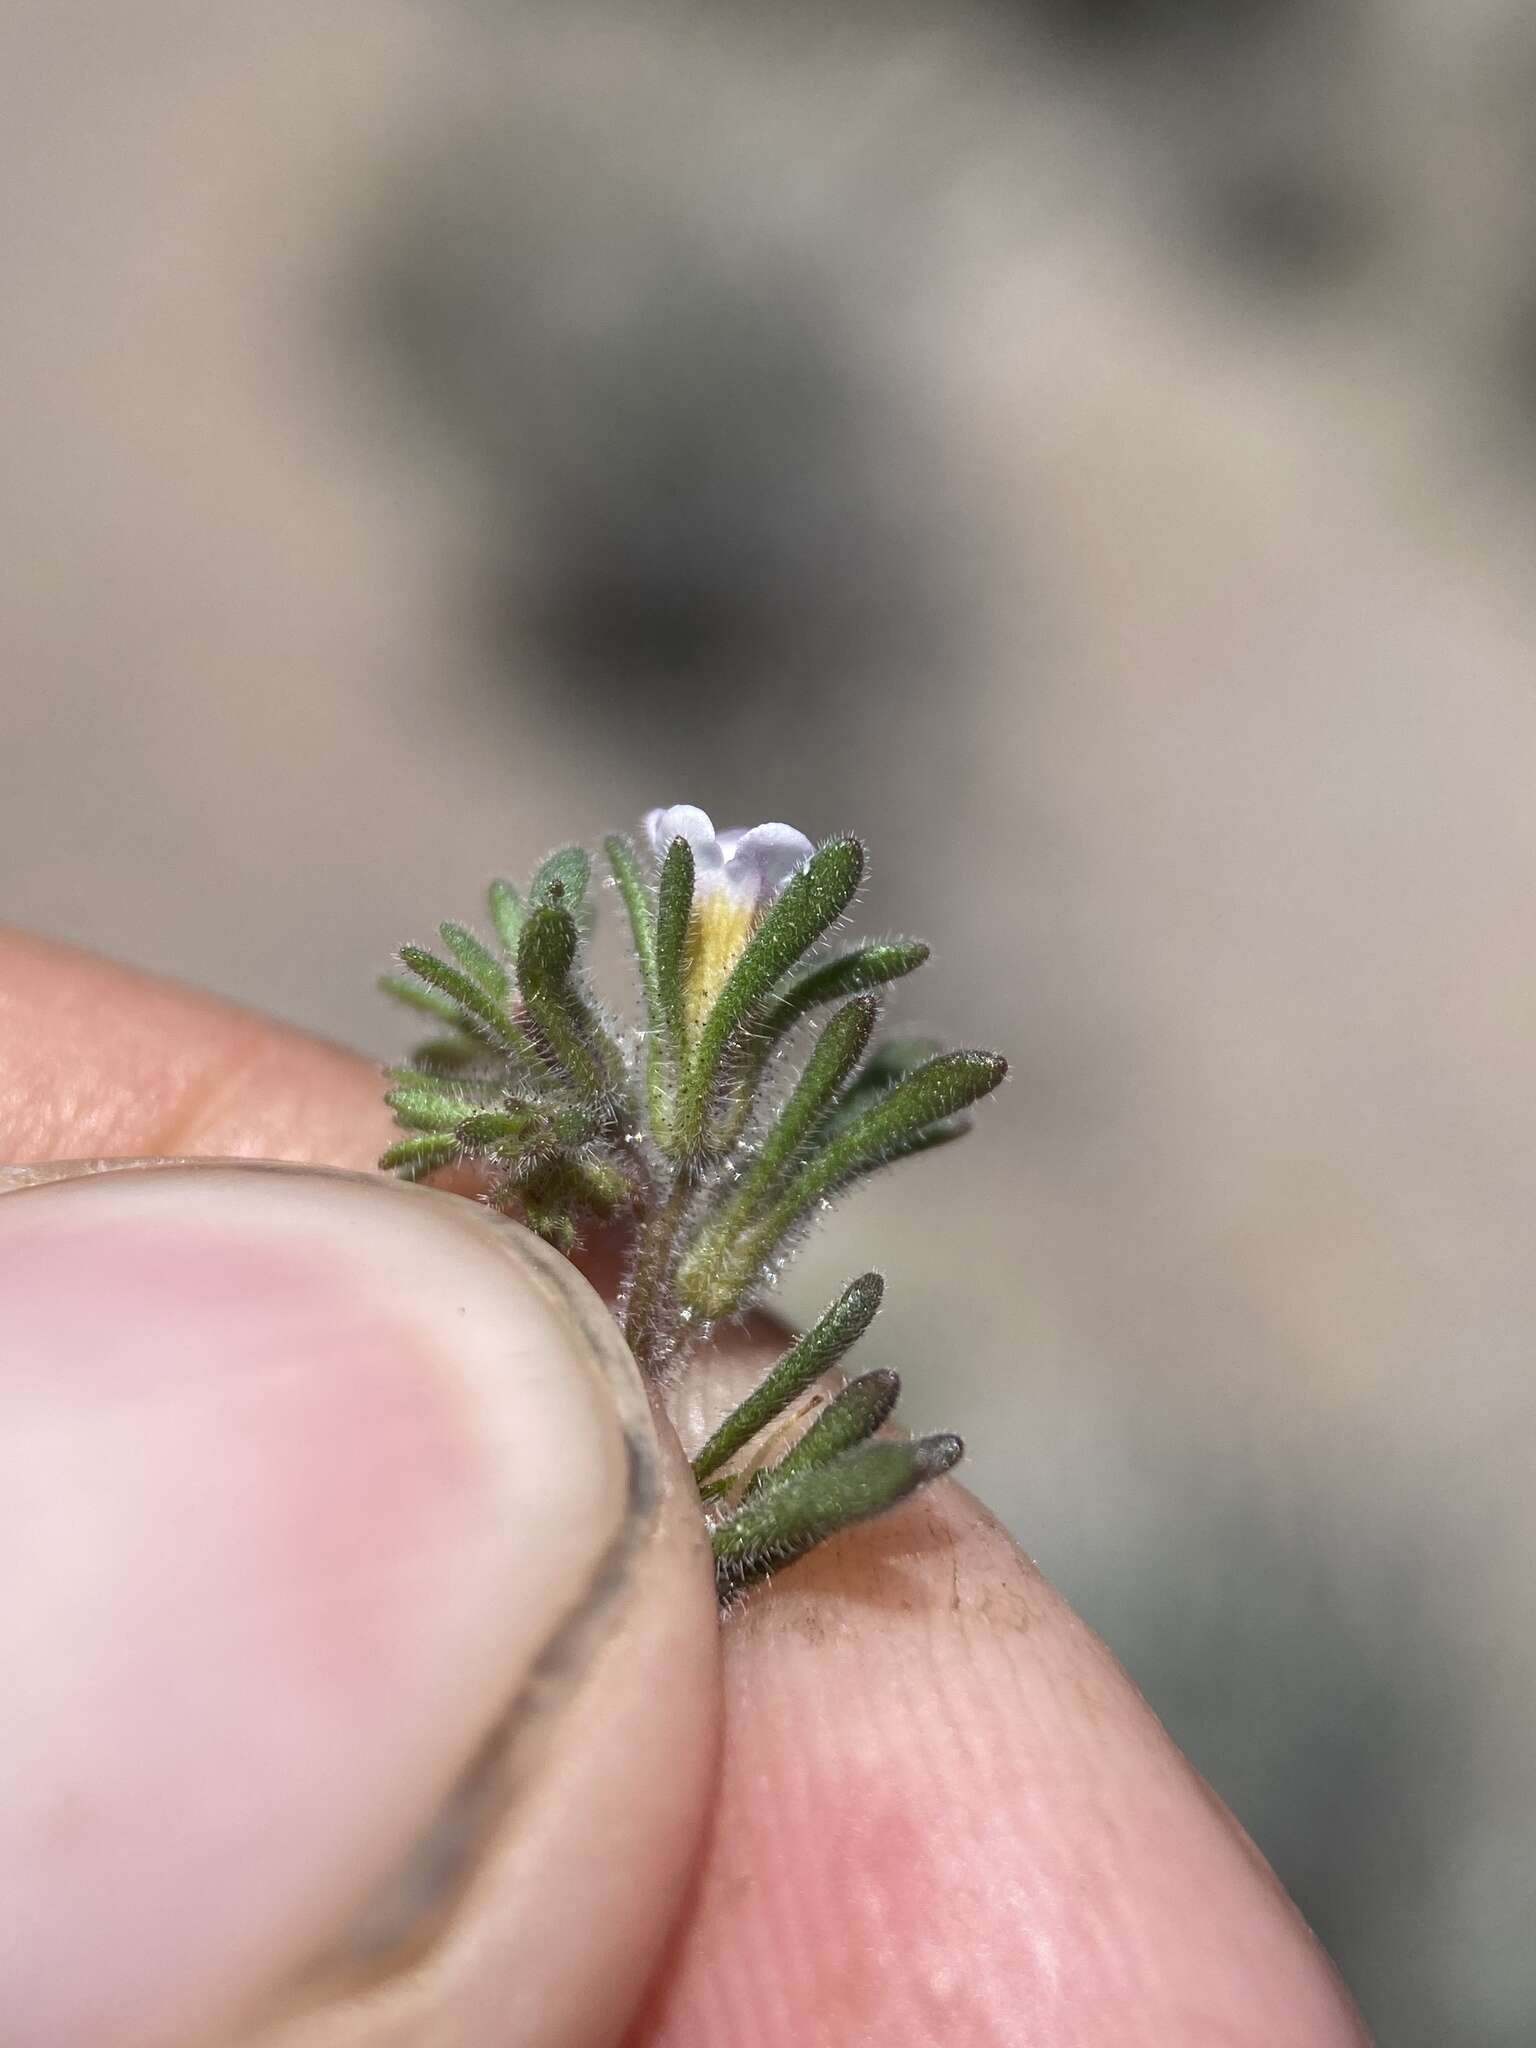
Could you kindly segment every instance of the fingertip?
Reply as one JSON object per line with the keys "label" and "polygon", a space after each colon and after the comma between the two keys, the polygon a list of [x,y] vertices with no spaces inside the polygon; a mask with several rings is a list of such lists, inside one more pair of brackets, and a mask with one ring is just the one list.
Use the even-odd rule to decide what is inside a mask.
{"label": "fingertip", "polygon": [[726,1633],[727,1759],[700,1903],[635,2048],[699,2048],[721,2037],[754,2048],[792,2039],[811,2048],[875,2040],[925,2048],[1001,2043],[1038,2048],[1158,2048],[1246,2040],[1292,2048],[1360,2048],[1365,2033],[1332,1967],[1250,1842],[1181,1756],[1115,1661],[978,1504],[951,1482],[940,1482],[883,1522],[836,1540],[747,1603]]}
{"label": "fingertip", "polygon": [[[345,2038],[366,2006],[370,2039],[425,2040],[452,2010],[455,2042],[496,2041],[513,1994],[575,2044],[622,2019],[679,1892],[713,1762],[715,1623],[696,1521],[679,1517],[639,1383],[606,1312],[564,1262],[468,1204],[349,1176],[207,1166],[124,1172],[30,1188],[0,1199],[0,1271],[11,1339],[0,1381],[0,1483],[16,1535],[3,1560],[16,1661],[0,1702],[7,1964],[0,1976],[0,2035],[20,2048],[94,2048],[207,2040],[264,2011],[270,2039]],[[613,1816],[616,1774],[648,1742],[670,1758],[665,1796],[649,1781]],[[601,1905],[595,1940],[575,1942],[570,1921]],[[637,1889],[620,1896],[610,1850]]]}

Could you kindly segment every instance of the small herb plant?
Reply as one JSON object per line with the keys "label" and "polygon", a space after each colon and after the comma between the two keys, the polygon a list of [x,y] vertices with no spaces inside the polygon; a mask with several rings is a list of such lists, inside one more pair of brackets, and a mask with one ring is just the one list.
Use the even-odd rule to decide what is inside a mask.
{"label": "small herb plant", "polygon": [[[832,1200],[873,1172],[962,1135],[972,1106],[998,1086],[1007,1068],[999,1055],[876,1036],[883,990],[927,960],[927,946],[904,938],[827,948],[863,880],[867,856],[857,838],[835,837],[818,846],[779,823],[718,835],[705,812],[682,804],[647,816],[645,854],[617,835],[603,849],[628,924],[643,1001],[643,1023],[619,1029],[594,996],[583,955],[593,920],[590,857],[577,847],[551,854],[521,894],[503,880],[490,884],[490,943],[458,922],[441,925],[441,951],[406,945],[382,988],[432,1021],[434,1033],[391,1078],[387,1099],[404,1134],[379,1162],[410,1180],[469,1161],[485,1169],[488,1200],[567,1252],[592,1223],[626,1222],[631,1244],[617,1311],[639,1368],[653,1382],[678,1374],[714,1324],[749,1307]],[[880,1437],[900,1392],[895,1373],[874,1370],[846,1382],[798,1433],[785,1420],[862,1336],[880,1307],[884,1282],[874,1272],[854,1280],[712,1435],[693,1460],[723,1602],[850,1524],[880,1513],[959,1460],[958,1436]]]}

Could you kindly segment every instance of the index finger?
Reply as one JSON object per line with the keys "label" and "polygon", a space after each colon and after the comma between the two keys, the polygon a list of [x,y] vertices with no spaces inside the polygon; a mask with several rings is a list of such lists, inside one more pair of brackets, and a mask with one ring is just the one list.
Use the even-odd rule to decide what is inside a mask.
{"label": "index finger", "polygon": [[0,1157],[31,1162],[90,1157],[171,1156],[274,1157],[301,1163],[371,1168],[391,1130],[376,1069],[355,1054],[190,988],[145,975],[56,942],[0,929]]}

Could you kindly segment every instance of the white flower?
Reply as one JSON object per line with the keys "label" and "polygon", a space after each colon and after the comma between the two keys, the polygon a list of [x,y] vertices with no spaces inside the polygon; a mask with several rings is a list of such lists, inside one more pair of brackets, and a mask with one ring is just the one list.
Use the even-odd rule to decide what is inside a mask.
{"label": "white flower", "polygon": [[689,1029],[696,1030],[713,1004],[750,935],[753,924],[815,848],[804,834],[780,822],[717,833],[709,816],[696,806],[675,805],[650,811],[643,822],[656,858],[661,863],[677,838],[686,839],[693,850],[695,867],[694,894],[685,977]]}
{"label": "white flower", "polygon": [[685,804],[649,811],[644,822],[657,861],[663,860],[676,838],[686,838],[694,852],[696,898],[723,890],[754,911],[766,907],[814,849],[811,841],[796,829],[778,822],[717,834],[709,816],[697,807]]}

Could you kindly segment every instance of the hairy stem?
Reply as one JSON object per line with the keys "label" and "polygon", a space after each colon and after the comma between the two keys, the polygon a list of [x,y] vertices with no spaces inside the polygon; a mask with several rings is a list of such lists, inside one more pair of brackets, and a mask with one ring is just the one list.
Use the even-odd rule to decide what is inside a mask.
{"label": "hairy stem", "polygon": [[673,1285],[679,1234],[688,1212],[696,1184],[692,1171],[685,1167],[678,1170],[665,1203],[646,1214],[637,1235],[631,1271],[625,1294],[624,1327],[625,1339],[644,1376],[654,1379],[674,1355],[679,1337],[679,1306]]}

